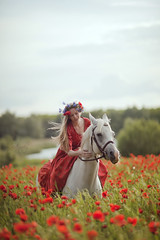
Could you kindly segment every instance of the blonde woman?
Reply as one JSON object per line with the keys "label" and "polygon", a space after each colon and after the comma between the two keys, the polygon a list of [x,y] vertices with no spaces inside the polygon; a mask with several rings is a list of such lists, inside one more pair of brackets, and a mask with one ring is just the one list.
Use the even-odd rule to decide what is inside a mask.
{"label": "blonde woman", "polygon": [[[81,112],[83,111],[83,107],[81,103],[76,103],[75,102],[65,105],[64,110],[60,110],[64,116],[61,125],[55,123],[53,129],[59,130],[59,135],[56,137],[54,139],[60,146],[54,159],[48,161],[40,170],[38,174],[38,182],[47,192],[50,188],[54,192],[60,192],[62,191],[74,163],[78,157],[80,155],[84,157],[89,157],[92,155],[88,152],[83,152],[80,148],[81,141],[82,139],[82,135],[91,124],[89,119],[81,116]],[[103,188],[107,175],[107,169],[100,159],[98,175]]]}

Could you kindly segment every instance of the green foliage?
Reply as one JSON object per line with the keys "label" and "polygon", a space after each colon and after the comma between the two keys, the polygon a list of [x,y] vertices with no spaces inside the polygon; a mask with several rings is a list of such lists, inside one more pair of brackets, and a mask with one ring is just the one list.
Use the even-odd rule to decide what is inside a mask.
{"label": "green foliage", "polygon": [[147,120],[143,119],[135,120],[128,118],[125,122],[124,127],[119,133],[118,138],[117,136],[119,150],[123,156],[129,156],[130,152],[136,155],[142,155],[149,154],[154,153],[152,154],[158,155],[160,152],[160,147],[159,149],[160,143],[160,124],[157,122],[153,120]]}
{"label": "green foliage", "polygon": [[1,167],[5,165],[10,165],[8,164],[13,163],[16,157],[15,153],[13,149],[13,141],[11,137],[10,136],[6,136],[5,138],[0,139],[0,167]]}
{"label": "green foliage", "polygon": [[17,139],[16,138],[18,134],[18,124],[17,119],[15,115],[7,111],[7,112],[3,114],[0,118],[0,137],[2,137],[6,135],[8,135],[12,136],[13,139]]}
{"label": "green foliage", "polygon": [[[18,137],[25,137],[27,136],[33,138],[48,138],[55,135],[57,133],[50,130],[46,130],[50,127],[49,122],[53,121],[56,122],[61,122],[62,118],[62,114],[54,115],[37,115],[33,114],[30,116],[26,118],[18,117],[16,117],[14,113],[6,112],[0,116],[0,138],[6,135],[10,135],[14,140]],[[117,135],[122,128],[124,124],[126,118],[139,119],[154,120],[160,122],[160,108],[154,109],[145,109],[147,108],[138,109],[135,107],[131,108],[129,108],[125,110],[117,110],[113,109],[101,110],[103,109],[95,110],[91,111],[91,114],[96,118],[100,118],[105,112],[111,120],[111,126]],[[82,116],[87,117],[89,116],[89,112],[84,112]]]}
{"label": "green foliage", "polygon": [[[137,157],[133,156],[129,158],[122,158],[119,164],[114,165],[110,162],[105,162],[108,170],[108,176],[103,190],[102,199],[96,197],[92,198],[86,190],[83,194],[78,193],[75,199],[69,199],[65,196],[58,195],[53,197],[50,191],[41,193],[36,187],[35,180],[40,167],[34,167],[28,166],[19,168],[7,167],[0,169],[0,197],[1,201],[0,208],[0,239],[36,239],[55,240],[60,239],[91,240],[140,240],[144,239],[151,240],[158,240],[160,235],[160,221],[159,188],[160,176],[159,172],[160,156],[156,156],[152,155],[146,157],[140,156]],[[90,235],[91,231],[97,235]],[[19,224],[19,227],[14,227]]]}

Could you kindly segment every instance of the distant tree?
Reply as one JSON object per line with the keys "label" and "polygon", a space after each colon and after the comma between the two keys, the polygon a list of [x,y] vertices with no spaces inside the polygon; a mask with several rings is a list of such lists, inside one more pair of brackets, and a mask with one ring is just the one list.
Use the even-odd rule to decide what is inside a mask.
{"label": "distant tree", "polygon": [[24,126],[26,133],[27,136],[34,138],[42,138],[44,135],[44,130],[42,126],[42,122],[41,118],[35,115],[31,115],[30,117],[26,118],[25,123],[24,121]]}
{"label": "distant tree", "polygon": [[6,136],[0,139],[0,167],[4,166],[5,165],[9,165],[7,164],[13,163],[16,157],[16,155],[14,151],[13,145],[13,141],[11,136],[7,136],[6,134]]}
{"label": "distant tree", "polygon": [[119,133],[117,137],[119,150],[123,156],[129,156],[130,152],[136,155],[155,154],[157,154],[156,155],[160,153],[160,147],[159,149],[160,143],[160,125],[157,121],[141,119],[135,120],[128,118],[130,119],[126,119],[124,126],[124,127]]}
{"label": "distant tree", "polygon": [[17,119],[14,114],[7,111],[7,112],[4,113],[0,118],[0,138],[4,136],[8,135],[12,136],[13,140],[14,138],[15,140],[18,135],[18,123]]}

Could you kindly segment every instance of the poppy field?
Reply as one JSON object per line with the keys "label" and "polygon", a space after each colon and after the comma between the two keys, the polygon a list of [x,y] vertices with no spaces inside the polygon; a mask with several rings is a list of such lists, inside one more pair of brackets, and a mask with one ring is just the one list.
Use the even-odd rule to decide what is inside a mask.
{"label": "poppy field", "polygon": [[15,169],[12,165],[6,166],[0,169],[0,239],[17,239],[60,240],[97,240],[106,239],[110,240],[114,239],[119,240],[137,240],[160,239],[160,156],[151,155],[141,156],[134,156],[132,153],[129,158],[122,158],[118,164],[114,165],[110,161],[105,161],[108,171],[108,175],[102,195],[101,199],[94,197],[90,197],[86,190],[83,194],[79,193],[74,199],[69,199],[65,196],[61,195],[53,196],[50,189],[47,193],[42,189],[40,190],[36,188],[35,181],[37,173],[40,167],[34,167],[28,166]]}

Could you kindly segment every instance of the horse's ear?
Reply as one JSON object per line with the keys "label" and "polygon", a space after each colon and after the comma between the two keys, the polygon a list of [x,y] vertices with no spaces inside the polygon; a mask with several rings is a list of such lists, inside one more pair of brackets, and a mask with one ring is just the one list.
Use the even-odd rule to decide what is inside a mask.
{"label": "horse's ear", "polygon": [[91,114],[90,112],[89,115],[89,119],[90,119],[92,124],[95,125],[97,125],[97,121]]}
{"label": "horse's ear", "polygon": [[104,121],[110,122],[110,121],[107,116],[105,112],[102,118]]}

